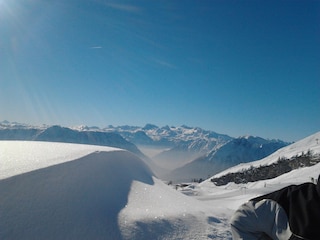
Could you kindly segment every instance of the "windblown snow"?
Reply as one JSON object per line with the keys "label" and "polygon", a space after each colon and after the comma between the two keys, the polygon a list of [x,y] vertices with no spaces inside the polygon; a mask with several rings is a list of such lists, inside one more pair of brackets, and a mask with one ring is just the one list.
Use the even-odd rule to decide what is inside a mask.
{"label": "windblown snow", "polygon": [[[276,190],[292,183],[297,184],[309,181],[313,178],[317,178],[320,172],[320,163],[311,167],[298,169],[273,179],[238,185],[233,183],[218,187],[208,180],[200,184],[195,184],[176,189],[167,185],[155,177],[143,160],[125,150],[113,148],[88,145],[42,142],[0,141],[0,239],[140,239],[231,239],[231,234],[229,228],[229,220],[235,210],[244,202],[258,195]],[[307,141],[298,143],[291,147],[296,149],[291,154],[310,148],[319,137],[319,133]],[[317,150],[320,143],[311,148]]]}
{"label": "windblown snow", "polygon": [[113,151],[124,151],[120,149],[108,147],[87,145],[63,143],[65,144],[57,143],[50,143],[34,141],[35,142],[21,141],[1,141],[0,155],[1,163],[0,179],[7,178],[16,175],[51,166],[71,161],[83,157],[92,153],[102,151],[106,152]]}
{"label": "windblown snow", "polygon": [[35,142],[1,141],[0,146],[1,167],[0,178],[0,239],[168,239],[207,239],[219,229],[221,233],[219,239],[225,239],[230,238],[227,219],[223,214],[217,215],[210,206],[195,199],[184,195],[155,178],[145,163],[134,155],[126,151],[112,148],[61,143]]}

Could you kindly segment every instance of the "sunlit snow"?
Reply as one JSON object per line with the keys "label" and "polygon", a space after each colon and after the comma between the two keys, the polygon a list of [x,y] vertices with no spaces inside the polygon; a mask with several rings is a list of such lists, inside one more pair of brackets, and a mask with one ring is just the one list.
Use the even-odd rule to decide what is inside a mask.
{"label": "sunlit snow", "polygon": [[101,151],[118,151],[122,149],[108,147],[88,145],[64,143],[65,144],[58,143],[36,142],[12,141],[1,141],[0,153],[1,165],[0,179],[6,178],[34,170],[66,162],[80,158],[94,152]]}
{"label": "sunlit snow", "polygon": [[[296,170],[273,179],[238,185],[233,183],[218,187],[208,180],[200,184],[195,184],[185,188],[176,189],[172,186],[167,185],[155,177],[144,162],[136,156],[124,150],[105,147],[73,144],[42,142],[0,141],[0,239],[153,239],[232,239],[229,227],[229,219],[239,205],[257,195],[272,191],[293,183],[297,184],[316,178],[320,172],[320,164],[310,167]],[[320,148],[315,142],[320,133],[286,148],[292,155],[310,149],[317,152]],[[285,150],[279,150],[278,155],[285,155]],[[274,156],[269,159],[278,158]]]}

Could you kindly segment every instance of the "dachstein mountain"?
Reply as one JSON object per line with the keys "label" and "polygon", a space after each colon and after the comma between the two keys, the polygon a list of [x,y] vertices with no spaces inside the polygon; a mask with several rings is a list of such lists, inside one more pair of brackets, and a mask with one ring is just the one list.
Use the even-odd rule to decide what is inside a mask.
{"label": "dachstein mountain", "polygon": [[110,126],[104,129],[104,131],[117,132],[127,140],[135,144],[146,153],[151,152],[154,154],[149,155],[158,166],[171,170],[184,165],[199,157],[204,155],[211,151],[219,148],[234,138],[227,135],[205,130],[198,127],[190,127],[183,125],[179,127],[169,126],[160,127],[150,124],[148,124],[143,127],[123,126],[117,127]]}
{"label": "dachstein mountain", "polygon": [[[183,125],[179,127],[171,126],[172,127],[167,126],[161,127],[151,124],[147,124],[143,127],[127,126],[117,126],[119,127],[108,126],[102,130],[107,131],[117,132],[131,142],[137,145],[142,145],[149,146],[147,145],[162,147],[173,148],[178,146],[182,144],[191,143],[184,148],[186,149],[191,149],[201,151],[201,150],[210,149],[212,145],[212,142],[217,143],[223,143],[228,141],[233,138],[223,134],[219,134],[215,132],[202,129],[198,127],[190,127]],[[206,143],[195,144],[201,140]]]}

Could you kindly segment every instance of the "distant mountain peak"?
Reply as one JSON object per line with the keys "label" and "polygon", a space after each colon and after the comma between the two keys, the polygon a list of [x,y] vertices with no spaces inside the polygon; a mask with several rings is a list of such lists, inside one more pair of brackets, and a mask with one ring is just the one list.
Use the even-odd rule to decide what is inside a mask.
{"label": "distant mountain peak", "polygon": [[71,129],[79,131],[103,131],[103,130],[96,126],[92,126],[90,127],[86,125],[80,125],[72,127],[71,128]]}
{"label": "distant mountain peak", "polygon": [[254,138],[256,137],[248,134],[246,135],[240,136],[237,138],[241,139],[245,139]]}
{"label": "distant mountain peak", "polygon": [[159,127],[153,124],[147,123],[149,124],[147,124],[141,129],[146,130],[151,130],[156,129]]}

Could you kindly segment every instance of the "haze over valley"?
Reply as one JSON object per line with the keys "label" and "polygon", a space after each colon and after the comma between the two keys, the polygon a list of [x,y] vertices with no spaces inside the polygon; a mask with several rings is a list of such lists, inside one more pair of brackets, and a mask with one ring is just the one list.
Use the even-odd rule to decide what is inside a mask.
{"label": "haze over valley", "polygon": [[11,123],[7,121],[0,122],[0,139],[5,140],[25,140],[58,142],[75,143],[116,147],[128,150],[145,160],[146,162],[160,179],[177,183],[203,180],[227,168],[241,163],[254,161],[262,158],[289,144],[280,140],[272,140],[251,136],[244,136],[236,138],[231,137],[225,134],[220,134],[213,131],[202,129],[198,127],[190,127],[183,125],[179,127],[170,126],[159,127],[152,124],[148,124],[143,127],[131,126],[108,126],[104,128],[90,127],[83,125],[69,128],[56,125],[50,126],[33,126],[25,124]]}

